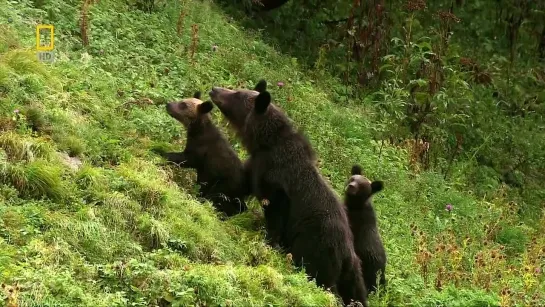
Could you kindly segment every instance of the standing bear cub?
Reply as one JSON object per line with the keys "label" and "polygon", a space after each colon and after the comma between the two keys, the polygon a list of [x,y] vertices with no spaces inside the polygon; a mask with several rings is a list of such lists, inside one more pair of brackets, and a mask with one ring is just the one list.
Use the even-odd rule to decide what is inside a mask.
{"label": "standing bear cub", "polygon": [[347,211],[351,229],[354,237],[354,244],[356,252],[362,263],[364,281],[369,292],[373,292],[377,290],[377,274],[380,270],[380,284],[383,292],[386,285],[385,275],[386,257],[385,249],[381,240],[377,224],[377,219],[371,201],[372,196],[383,189],[383,181],[371,181],[362,174],[362,168],[358,165],[353,165],[351,172],[351,176],[348,181],[345,192],[345,204]]}
{"label": "standing bear cub", "polygon": [[167,113],[182,124],[187,129],[187,137],[186,146],[183,152],[159,152],[166,160],[182,167],[196,169],[197,175],[197,182],[200,186],[199,194],[204,198],[210,200],[218,211],[223,212],[228,217],[245,211],[247,207],[244,199],[249,193],[245,172],[242,163],[222,133],[212,122],[209,113],[213,108],[213,103],[209,101],[204,102],[200,101],[201,92],[196,92],[192,98],[184,99],[178,102],[171,102],[166,105]]}
{"label": "standing bear cub", "polygon": [[250,153],[251,173],[251,186],[253,194],[262,199],[277,195],[284,195],[282,203],[276,204],[284,207],[277,212],[284,213],[283,222],[275,225],[284,228],[278,230],[283,236],[296,265],[304,267],[307,274],[314,278],[318,285],[329,288],[340,296],[346,305],[352,301],[358,301],[367,307],[367,293],[362,276],[361,263],[354,250],[353,239],[346,213],[337,195],[322,177],[316,166],[313,151],[305,137],[295,129],[287,115],[273,103],[270,93],[266,91],[266,84],[259,82],[256,92],[250,94],[246,91],[233,91],[215,87],[210,94],[212,99],[227,118],[242,118],[247,109],[251,109],[243,121],[230,120],[242,137],[244,145]]}

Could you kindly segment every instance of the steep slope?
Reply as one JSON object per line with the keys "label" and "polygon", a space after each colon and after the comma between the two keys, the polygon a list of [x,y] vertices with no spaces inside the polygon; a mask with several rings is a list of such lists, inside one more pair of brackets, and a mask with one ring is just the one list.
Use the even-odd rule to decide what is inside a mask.
{"label": "steep slope", "polygon": [[[5,283],[5,296],[15,295],[7,290],[19,283],[18,298],[21,306],[148,306],[171,302],[176,306],[200,305],[241,306],[332,306],[333,296],[317,288],[289,265],[289,260],[264,244],[259,207],[225,222],[218,221],[210,204],[201,205],[193,196],[193,172],[168,168],[150,151],[154,146],[183,147],[184,131],[163,109],[166,101],[191,95],[196,89],[205,92],[213,85],[248,87],[261,78],[269,80],[274,98],[309,136],[321,159],[321,169],[339,193],[354,162],[362,164],[370,177],[384,180],[387,188],[374,200],[388,256],[387,276],[391,289],[384,298],[371,298],[373,305],[493,306],[510,299],[520,304],[543,301],[543,281],[544,229],[533,229],[520,223],[499,195],[496,203],[486,203],[454,189],[438,175],[429,172],[414,177],[408,169],[406,150],[377,145],[372,139],[372,123],[367,118],[371,108],[332,105],[329,90],[339,85],[333,78],[300,70],[295,59],[287,58],[262,42],[257,33],[248,33],[207,0],[168,4],[150,15],[118,1],[96,1],[84,15],[80,2],[49,0],[37,8],[32,1],[0,2],[1,31],[0,46],[0,281]],[[38,63],[34,52],[36,23],[55,24],[56,62],[52,65]],[[82,48],[81,31],[88,34],[89,46]],[[229,131],[217,109],[214,118]],[[80,16],[85,15],[85,30],[80,27]],[[245,155],[233,136],[232,144]],[[446,204],[452,204],[453,211],[445,211]]]}

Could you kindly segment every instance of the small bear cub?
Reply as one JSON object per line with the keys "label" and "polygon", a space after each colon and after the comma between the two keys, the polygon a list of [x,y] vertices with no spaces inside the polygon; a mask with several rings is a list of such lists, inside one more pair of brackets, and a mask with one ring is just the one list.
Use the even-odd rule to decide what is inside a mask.
{"label": "small bear cub", "polygon": [[187,98],[177,102],[171,102],[166,105],[166,110],[169,115],[181,123],[187,131],[187,137],[186,146],[183,152],[158,152],[168,161],[176,164],[181,167],[195,169],[197,173],[197,182],[200,186],[199,194],[204,198],[210,200],[218,211],[223,212],[228,217],[246,211],[247,207],[244,199],[249,193],[242,162],[218,127],[214,125],[209,114],[214,105],[211,101],[202,102],[200,92],[195,92],[192,98]]}
{"label": "small bear cub", "polygon": [[351,171],[351,176],[347,183],[345,191],[345,205],[351,228],[354,238],[354,245],[356,252],[362,263],[363,276],[368,292],[374,292],[377,288],[377,274],[380,270],[380,280],[381,290],[384,291],[386,283],[385,277],[386,253],[379,232],[377,224],[377,219],[372,204],[371,199],[374,194],[383,190],[384,185],[382,181],[371,181],[363,175],[361,166],[357,165],[353,165]]}

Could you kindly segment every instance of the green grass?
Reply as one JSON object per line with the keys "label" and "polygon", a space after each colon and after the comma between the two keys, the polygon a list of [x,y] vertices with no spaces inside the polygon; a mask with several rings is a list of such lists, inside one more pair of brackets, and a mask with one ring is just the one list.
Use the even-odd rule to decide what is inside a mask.
{"label": "green grass", "polygon": [[[545,229],[526,225],[516,216],[517,205],[503,198],[500,188],[492,201],[479,200],[431,171],[414,175],[408,166],[408,150],[382,145],[373,141],[374,107],[353,101],[340,105],[332,103],[340,84],[326,73],[302,70],[295,58],[289,58],[263,42],[261,35],[240,27],[209,1],[186,1],[182,37],[176,36],[176,25],[181,6],[174,2],[149,15],[117,1],[100,1],[90,7],[90,46],[82,49],[79,34],[79,1],[51,1],[36,9],[30,1],[14,2],[0,1],[0,19],[13,18],[11,23],[1,26],[14,35],[0,34],[0,241],[0,282],[10,285],[20,284],[19,306],[153,306],[165,300],[177,306],[334,306],[332,295],[318,288],[290,265],[287,258],[265,245],[261,212],[256,203],[250,203],[251,211],[221,222],[209,203],[200,203],[194,196],[194,172],[167,167],[151,150],[156,147],[183,148],[185,131],[165,113],[164,102],[192,95],[197,89],[207,93],[211,86],[251,87],[260,78],[268,79],[274,99],[307,134],[320,157],[320,168],[339,194],[353,163],[361,163],[369,177],[384,180],[387,187],[374,200],[388,257],[389,292],[383,297],[369,297],[374,306],[484,306],[544,304],[545,277],[535,270],[545,265]],[[33,23],[53,23],[56,28],[56,64],[49,65],[36,62]],[[246,155],[217,109],[213,113],[214,121],[222,127],[243,159]],[[200,25],[194,59],[190,59],[192,23]],[[446,203],[454,205],[453,213],[445,212]],[[285,83],[285,87],[276,87],[277,80]]]}

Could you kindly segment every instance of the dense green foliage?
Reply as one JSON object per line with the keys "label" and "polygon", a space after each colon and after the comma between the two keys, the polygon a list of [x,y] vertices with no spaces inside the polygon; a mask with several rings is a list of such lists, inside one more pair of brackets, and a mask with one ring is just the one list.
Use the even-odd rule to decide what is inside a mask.
{"label": "dense green foliage", "polygon": [[[254,18],[243,18],[244,26],[265,28],[265,40],[298,59],[306,67],[319,74],[327,71],[338,77],[345,85],[332,88],[331,99],[339,104],[353,100],[374,106],[374,139],[398,144],[404,140],[421,140],[428,143],[429,149],[424,153],[417,145],[414,154],[420,167],[441,173],[446,177],[483,197],[491,196],[502,183],[506,184],[511,198],[521,204],[524,215],[531,219],[539,215],[545,194],[545,90],[545,2],[521,0],[483,1],[444,0],[427,2],[423,0],[321,1],[306,0],[302,4],[292,1],[256,22]],[[246,13],[230,10],[238,18]]]}
{"label": "dense green foliage", "polygon": [[[210,205],[194,199],[194,173],[166,166],[151,150],[156,147],[181,148],[184,143],[184,130],[165,113],[164,102],[189,96],[197,89],[207,93],[211,86],[251,87],[260,78],[268,79],[274,99],[308,135],[320,158],[320,169],[340,194],[352,164],[361,163],[370,178],[384,180],[386,187],[374,200],[388,259],[389,291],[382,297],[370,296],[372,306],[536,306],[545,304],[545,213],[542,205],[545,194],[544,75],[536,45],[528,29],[544,24],[525,22],[513,44],[501,37],[501,25],[473,16],[494,10],[489,1],[475,1],[454,11],[462,21],[452,26],[430,17],[441,7],[410,11],[399,1],[388,2],[388,22],[372,30],[385,35],[368,46],[363,43],[359,59],[352,43],[363,38],[358,16],[372,16],[372,7],[344,7],[333,1],[306,1],[304,7],[293,1],[265,16],[257,17],[207,1],[122,1],[0,0],[0,280],[5,301],[27,306],[165,306],[169,301],[174,306],[334,306],[333,295],[321,290],[291,266],[286,256],[269,248],[263,240],[261,209],[253,201],[249,212],[221,222]],[[56,63],[49,65],[35,61],[35,24],[55,24]],[[217,109],[212,112],[215,122],[222,127],[243,159],[246,155]],[[325,19],[356,19],[348,30],[343,22],[323,24]],[[531,14],[543,14],[538,6],[530,8]],[[518,12],[500,0],[507,12]],[[450,26],[454,34],[443,40]],[[424,139],[428,144],[403,140]],[[543,20],[528,14],[525,20]]]}

